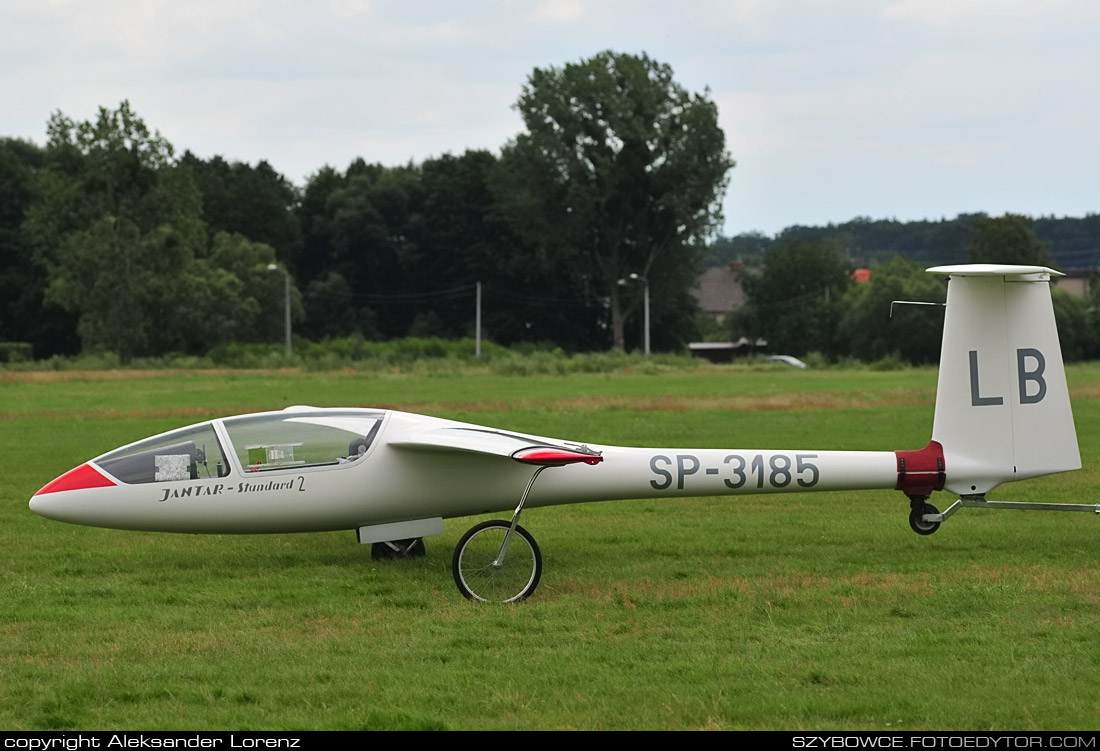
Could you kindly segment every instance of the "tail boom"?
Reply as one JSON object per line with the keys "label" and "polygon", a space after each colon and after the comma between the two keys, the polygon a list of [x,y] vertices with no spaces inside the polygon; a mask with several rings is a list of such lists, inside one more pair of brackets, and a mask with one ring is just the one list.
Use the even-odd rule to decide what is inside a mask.
{"label": "tail boom", "polygon": [[[570,468],[544,473],[532,491],[528,507],[594,501],[649,498],[765,494],[817,491],[895,489],[904,481],[899,469],[898,451],[844,451],[725,449],[650,449],[597,446],[605,461],[597,467]],[[909,478],[920,474],[909,469]]]}

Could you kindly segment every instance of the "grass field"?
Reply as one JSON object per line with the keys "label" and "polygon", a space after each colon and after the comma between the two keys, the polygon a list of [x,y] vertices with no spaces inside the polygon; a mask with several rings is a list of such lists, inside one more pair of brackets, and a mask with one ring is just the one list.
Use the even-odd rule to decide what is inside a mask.
{"label": "grass field", "polygon": [[[82,461],[138,438],[209,417],[296,404],[393,407],[563,438],[630,445],[813,449],[904,449],[924,447],[931,429],[936,372],[701,368],[509,378],[468,369],[438,374],[255,372],[0,373],[0,587],[0,727],[12,730],[67,729],[1097,729],[1100,725],[1100,575],[1097,520],[1086,514],[961,511],[931,537],[916,536],[907,526],[908,503],[900,493],[839,493],[607,503],[532,510],[523,518],[545,553],[543,583],[527,603],[498,607],[467,602],[456,591],[449,570],[452,546],[477,519],[450,520],[422,559],[378,563],[347,533],[261,536],[193,536],[113,531],[64,525],[32,515],[26,502],[42,484]],[[1085,470],[1003,488],[992,499],[1094,503],[1100,475],[1100,365],[1087,365],[1068,373]]]}

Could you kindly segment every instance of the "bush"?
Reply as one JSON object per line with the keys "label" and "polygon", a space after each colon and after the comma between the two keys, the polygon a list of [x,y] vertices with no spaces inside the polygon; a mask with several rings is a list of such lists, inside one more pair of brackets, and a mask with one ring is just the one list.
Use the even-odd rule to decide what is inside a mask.
{"label": "bush", "polygon": [[246,343],[232,342],[227,344],[220,345],[209,352],[208,357],[214,364],[221,367],[254,369],[284,367],[293,363],[293,358],[289,362],[286,357],[283,345],[260,343]]}
{"label": "bush", "polygon": [[546,352],[538,352],[531,354],[516,354],[495,360],[490,365],[491,372],[498,375],[522,376],[533,375],[565,375],[567,370],[565,357]]}
{"label": "bush", "polygon": [[869,369],[873,371],[894,371],[906,369],[912,366],[900,353],[895,352],[870,364]]}
{"label": "bush", "polygon": [[[560,348],[525,344],[512,350],[491,342],[482,342],[480,359],[476,355],[476,345],[473,339],[448,340],[436,337],[413,337],[383,342],[369,341],[360,336],[314,341],[300,339],[294,340],[291,358],[286,358],[283,344],[231,342],[214,347],[204,358],[175,353],[158,358],[134,359],[128,367],[142,369],[176,368],[197,369],[215,367],[238,369],[272,369],[295,367],[312,371],[355,370],[401,370],[441,376],[474,369],[488,369],[494,373],[508,375],[566,375],[574,373],[605,373],[628,371],[649,374],[698,367],[702,361],[683,355],[654,355],[647,357],[636,353],[606,352],[569,355]],[[118,356],[110,353],[88,353],[73,358],[55,357],[44,362],[16,364],[17,369],[92,370],[116,369],[121,367]]]}
{"label": "bush", "polygon": [[33,361],[33,349],[31,344],[27,342],[0,342],[0,363],[9,364],[25,363]]}
{"label": "bush", "polygon": [[801,358],[806,365],[808,369],[823,369],[830,366],[830,361],[825,355],[817,351],[811,351]]}

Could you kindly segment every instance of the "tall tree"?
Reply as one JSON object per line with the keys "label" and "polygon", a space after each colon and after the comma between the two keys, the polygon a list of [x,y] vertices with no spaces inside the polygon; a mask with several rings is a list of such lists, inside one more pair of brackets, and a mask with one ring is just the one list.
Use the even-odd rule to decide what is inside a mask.
{"label": "tall tree", "polygon": [[220,155],[204,161],[187,150],[179,162],[190,170],[202,195],[203,215],[211,241],[220,232],[242,235],[252,241],[266,244],[275,250],[276,258],[284,263],[290,262],[298,252],[302,242],[300,225],[296,213],[299,198],[297,189],[265,160],[253,166],[239,162],[228,163]]}
{"label": "tall tree", "polygon": [[[222,232],[215,236],[208,257],[196,261],[194,275],[205,282],[203,294],[212,300],[199,308],[206,314],[207,324],[202,327],[207,349],[227,341],[282,341],[285,331],[286,278],[284,267],[271,268],[277,259],[274,250],[267,244],[250,241],[241,235]],[[289,284],[291,317],[297,331],[303,316],[302,298],[291,276]]]}
{"label": "tall tree", "polygon": [[1055,288],[1050,291],[1056,322],[1059,342],[1063,359],[1067,362],[1095,358],[1098,352],[1097,330],[1095,324],[1096,317],[1095,310],[1090,304],[1090,299],[1069,293],[1065,290]]}
{"label": "tall tree", "polygon": [[734,319],[734,338],[743,335],[766,338],[772,352],[801,356],[813,350],[834,357],[841,349],[838,340],[838,325],[843,308],[842,297],[853,283],[847,263],[837,252],[823,245],[796,240],[784,240],[772,246],[765,255],[762,273],[746,273],[742,283],[749,301]]}
{"label": "tall tree", "polygon": [[573,274],[575,290],[587,285],[601,291],[607,302],[613,346],[623,350],[625,319],[641,306],[641,296],[624,297],[619,281],[635,273],[649,281],[654,300],[662,300],[664,288],[682,282],[667,270],[693,262],[696,254],[689,249],[714,233],[720,220],[720,203],[733,162],[725,148],[725,137],[717,121],[717,108],[707,92],[692,94],[674,80],[672,69],[647,57],[609,52],[560,68],[534,69],[516,105],[527,129],[504,149],[505,173],[511,176],[512,215],[538,253],[552,258],[558,274]]}
{"label": "tall tree", "polygon": [[501,279],[500,266],[510,258],[512,248],[502,248],[501,238],[508,231],[495,216],[490,178],[497,165],[497,158],[488,151],[467,151],[462,156],[446,155],[425,161],[420,167],[420,184],[416,199],[410,207],[410,236],[412,252],[406,255],[407,281],[411,291],[424,296],[419,327],[425,333],[444,336],[466,336],[471,334],[474,321],[474,284],[479,281],[491,286]]}
{"label": "tall tree", "polygon": [[941,346],[944,308],[932,305],[892,305],[893,301],[940,303],[946,300],[946,286],[941,278],[927,273],[921,266],[901,256],[897,256],[885,265],[875,268],[868,282],[852,286],[842,300],[843,311],[839,324],[838,351],[869,363],[895,354],[914,364],[932,363],[938,360]]}
{"label": "tall tree", "polygon": [[58,112],[48,122],[47,163],[39,181],[40,199],[29,213],[26,227],[49,274],[47,298],[79,316],[79,333],[85,347],[115,351],[124,363],[136,355],[163,353],[167,327],[178,325],[179,317],[171,314],[189,287],[176,282],[206,243],[199,194],[189,174],[176,166],[171,145],[157,133],[151,132],[124,100],[116,111],[100,108],[96,120],[77,123]]}
{"label": "tall tree", "polygon": [[304,242],[295,264],[300,280],[307,285],[306,331],[319,336],[333,333],[333,319],[318,321],[315,316],[328,314],[330,306],[322,303],[325,290],[347,290],[351,302],[359,308],[352,319],[364,321],[358,328],[364,334],[374,331],[383,336],[400,336],[405,334],[416,312],[410,305],[387,302],[387,297],[407,290],[406,272],[414,269],[417,255],[411,225],[419,187],[419,171],[413,167],[388,168],[359,159],[352,163],[343,176],[327,167],[314,175],[305,188],[300,210]]}
{"label": "tall tree", "polygon": [[34,261],[32,248],[22,228],[27,214],[37,199],[37,179],[46,162],[45,150],[30,142],[17,139],[0,138],[0,340],[31,343],[35,357],[74,353],[79,350],[75,318],[56,306],[46,304],[44,300],[47,283],[46,271]]}
{"label": "tall tree", "polygon": [[1038,239],[1033,230],[1033,220],[1025,216],[1007,213],[1001,218],[980,217],[974,222],[974,234],[967,250],[969,263],[990,263],[1053,266],[1049,246]]}

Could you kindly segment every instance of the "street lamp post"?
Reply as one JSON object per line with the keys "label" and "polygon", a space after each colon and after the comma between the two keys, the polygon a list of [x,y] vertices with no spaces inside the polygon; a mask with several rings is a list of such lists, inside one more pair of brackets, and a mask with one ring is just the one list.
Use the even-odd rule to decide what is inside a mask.
{"label": "street lamp post", "polygon": [[285,279],[284,315],[285,321],[285,354],[288,361],[292,354],[291,333],[290,283],[289,271],[273,262],[266,267],[270,271],[279,270],[283,271]]}
{"label": "street lamp post", "polygon": [[[651,353],[650,338],[650,300],[648,279],[636,273],[630,273],[629,279],[643,282],[644,334],[644,353],[647,357]],[[619,285],[625,285],[626,281],[624,278],[619,281]]]}

